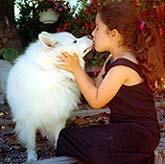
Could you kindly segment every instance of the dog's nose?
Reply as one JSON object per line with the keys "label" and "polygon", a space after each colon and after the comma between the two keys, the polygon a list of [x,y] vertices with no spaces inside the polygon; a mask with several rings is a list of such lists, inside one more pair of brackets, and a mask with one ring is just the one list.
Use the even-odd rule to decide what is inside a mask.
{"label": "dog's nose", "polygon": [[91,39],[93,38],[92,35],[87,35],[88,38]]}

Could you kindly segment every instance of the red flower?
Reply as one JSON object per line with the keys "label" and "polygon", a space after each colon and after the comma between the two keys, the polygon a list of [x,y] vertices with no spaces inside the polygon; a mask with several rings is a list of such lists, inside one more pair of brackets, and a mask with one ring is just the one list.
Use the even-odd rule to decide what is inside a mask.
{"label": "red flower", "polygon": [[83,11],[84,14],[89,15],[91,11],[92,10],[88,7],[86,7]]}
{"label": "red flower", "polygon": [[77,17],[76,22],[78,26],[81,25],[81,20],[82,19],[78,18]]}
{"label": "red flower", "polygon": [[71,23],[70,22],[66,22],[66,24],[64,26],[64,30],[66,30],[70,28],[71,27]]}
{"label": "red flower", "polygon": [[85,30],[89,30],[90,29],[90,25],[86,22],[84,25]]}
{"label": "red flower", "polygon": [[63,8],[61,7],[59,8],[58,9],[59,12],[63,12]]}
{"label": "red flower", "polygon": [[60,28],[56,28],[56,32],[63,32],[64,30],[65,29],[58,27]]}
{"label": "red flower", "polygon": [[93,30],[95,26],[95,21],[92,21],[90,25],[91,30]]}
{"label": "red flower", "polygon": [[95,5],[97,4],[97,0],[92,0],[92,4]]}

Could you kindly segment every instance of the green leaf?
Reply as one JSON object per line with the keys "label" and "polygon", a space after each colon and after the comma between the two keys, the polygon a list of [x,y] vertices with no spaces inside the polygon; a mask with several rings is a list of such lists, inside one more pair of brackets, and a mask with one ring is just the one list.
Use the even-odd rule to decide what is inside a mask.
{"label": "green leaf", "polygon": [[20,55],[18,51],[19,50],[17,50],[13,48],[5,48],[2,53],[3,54],[1,54],[4,59],[5,60],[10,61],[8,62],[14,63],[15,59]]}

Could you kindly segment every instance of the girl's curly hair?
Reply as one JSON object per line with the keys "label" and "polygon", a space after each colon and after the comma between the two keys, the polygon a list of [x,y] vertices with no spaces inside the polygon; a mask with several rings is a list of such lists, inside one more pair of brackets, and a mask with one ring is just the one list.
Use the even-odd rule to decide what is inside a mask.
{"label": "girl's curly hair", "polygon": [[161,49],[160,43],[158,37],[159,36],[153,26],[150,24],[141,20],[136,11],[129,3],[123,2],[111,2],[101,6],[98,10],[98,12],[102,20],[107,26],[109,30],[117,29],[119,32],[123,37],[123,45],[127,46],[130,51],[134,54],[138,61],[142,71],[142,75],[145,81],[147,82],[151,89],[155,90],[164,82],[165,72],[163,64],[163,55]]}

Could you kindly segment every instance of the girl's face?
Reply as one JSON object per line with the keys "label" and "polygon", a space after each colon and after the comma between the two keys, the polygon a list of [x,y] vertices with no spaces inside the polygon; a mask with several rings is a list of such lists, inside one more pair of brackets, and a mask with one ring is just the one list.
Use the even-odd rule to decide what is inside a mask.
{"label": "girl's face", "polygon": [[95,28],[92,33],[93,39],[94,44],[93,44],[96,51],[99,52],[110,51],[110,46],[109,48],[110,44],[109,45],[110,41],[110,38],[108,34],[108,30],[107,26],[103,23],[99,15],[100,14],[97,14],[95,22],[96,24]]}

